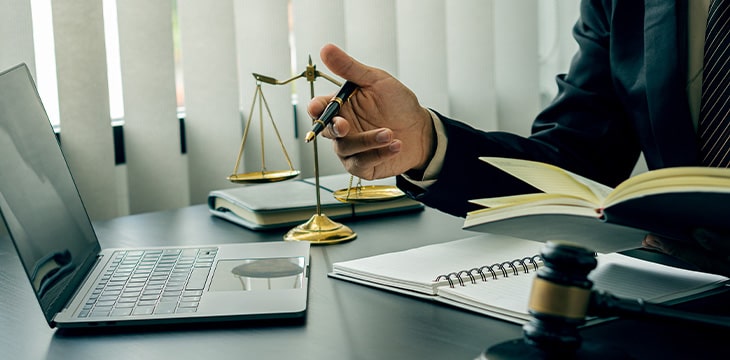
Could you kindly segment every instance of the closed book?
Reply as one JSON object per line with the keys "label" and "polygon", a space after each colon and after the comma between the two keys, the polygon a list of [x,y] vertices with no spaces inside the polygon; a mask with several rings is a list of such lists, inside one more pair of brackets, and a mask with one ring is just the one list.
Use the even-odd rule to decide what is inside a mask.
{"label": "closed book", "polygon": [[[316,183],[314,177],[280,182],[250,185],[211,191],[208,196],[209,211],[213,215],[254,230],[272,229],[295,226],[306,221],[316,213]],[[332,195],[335,191],[348,188],[350,181],[350,174],[338,174],[320,177],[319,189],[321,212],[332,219],[345,220],[362,217],[410,211],[423,210],[423,205],[407,197],[378,201],[352,203],[339,201]],[[382,185],[395,185],[394,178],[367,181],[367,186]]]}

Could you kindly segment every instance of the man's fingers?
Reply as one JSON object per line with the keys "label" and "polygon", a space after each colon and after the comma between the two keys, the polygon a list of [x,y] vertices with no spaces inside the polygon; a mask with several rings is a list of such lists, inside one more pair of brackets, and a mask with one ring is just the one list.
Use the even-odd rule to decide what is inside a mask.
{"label": "man's fingers", "polygon": [[646,247],[680,259],[682,260],[699,266],[698,262],[703,262],[705,259],[702,253],[703,251],[697,246],[693,246],[676,242],[659,237],[655,235],[650,234],[645,237],[643,244]]}
{"label": "man's fingers", "polygon": [[355,83],[362,87],[370,86],[382,77],[378,71],[373,71],[374,69],[359,62],[344,51],[333,44],[325,44],[320,51],[320,57],[323,63],[335,74],[345,79]]}
{"label": "man's fingers", "polygon": [[383,171],[379,171],[380,166],[388,160],[397,155],[400,149],[400,141],[395,141],[389,146],[363,152],[353,156],[341,158],[342,163],[348,172],[365,180],[371,180],[383,177]]}
{"label": "man's fingers", "polygon": [[349,133],[350,125],[347,120],[341,117],[337,116],[333,118],[332,123],[325,127],[321,134],[324,137],[330,139],[335,139],[340,138],[345,136]]}
{"label": "man's fingers", "polygon": [[[353,134],[346,138],[337,139],[335,143],[335,151],[337,155],[344,158],[372,150],[389,146],[393,141],[393,134],[391,129],[377,129]],[[344,122],[337,122],[337,130],[339,134],[344,130],[342,124]]]}
{"label": "man's fingers", "polygon": [[730,262],[726,255],[719,255],[688,242],[670,240],[652,235],[647,235],[643,242],[643,246],[659,251],[696,266],[703,271],[710,272],[727,276],[730,275]]}
{"label": "man's fingers", "polygon": [[312,119],[317,119],[324,110],[328,103],[332,97],[322,96],[318,96],[313,98],[312,98],[307,106],[307,111],[309,115]]}

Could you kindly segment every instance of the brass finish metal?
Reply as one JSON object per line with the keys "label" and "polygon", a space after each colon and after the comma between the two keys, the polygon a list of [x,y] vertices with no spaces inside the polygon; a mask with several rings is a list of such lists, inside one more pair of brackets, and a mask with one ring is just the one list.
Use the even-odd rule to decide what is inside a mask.
{"label": "brass finish metal", "polygon": [[282,170],[278,171],[270,171],[254,172],[239,174],[233,174],[227,177],[228,180],[234,183],[248,184],[249,183],[261,183],[276,182],[290,179],[299,175],[301,171],[295,170]]}
{"label": "brass finish metal", "polygon": [[333,193],[333,195],[338,201],[348,203],[365,203],[378,202],[398,199],[405,197],[405,193],[396,187],[389,185],[367,185],[365,186],[359,185],[357,186],[338,190]]}
{"label": "brass finish metal", "polygon": [[307,222],[297,226],[286,233],[283,240],[290,241],[307,241],[313,244],[333,244],[353,240],[357,237],[356,233],[352,231],[349,227],[333,221],[323,214],[314,214]]}
{"label": "brass finish metal", "polygon": [[354,176],[350,176],[348,187],[345,189],[336,190],[333,194],[336,200],[346,203],[369,203],[394,200],[404,197],[406,194],[396,187],[398,186],[384,185],[372,185],[362,186],[362,179],[358,178],[357,184],[353,187],[352,183]]}
{"label": "brass finish metal", "polygon": [[591,290],[574,286],[569,286],[555,283],[536,277],[533,282],[528,308],[542,314],[546,314],[575,319],[584,319],[586,315]]}
{"label": "brass finish metal", "polygon": [[[307,222],[297,226],[286,233],[283,237],[285,241],[307,241],[313,244],[334,244],[355,239],[357,235],[349,227],[333,221],[321,212],[318,153],[317,141],[315,137],[313,144],[314,158],[315,188],[316,198],[316,212]],[[341,83],[323,73],[320,73],[312,63],[311,57],[310,57],[305,71],[299,75],[284,81],[279,81],[273,78],[255,74],[257,81],[278,85],[285,84],[299,78],[305,78],[310,84],[310,92],[312,99],[314,96],[314,82],[318,77],[322,77],[336,85],[341,87]]]}
{"label": "brass finish metal", "polygon": [[313,140],[316,135],[316,133],[312,131],[308,131],[305,136],[305,142],[309,143],[309,142]]}
{"label": "brass finish metal", "polygon": [[[256,89],[247,121],[236,161],[232,174],[226,178],[233,183],[260,183],[282,181],[298,176],[300,171],[294,169],[290,158],[288,154],[261,88],[261,83],[280,84],[276,79],[266,76],[254,73],[253,75],[256,80]],[[257,102],[259,111],[259,121],[261,136],[261,170],[247,173],[238,173],[238,167],[241,162],[247,139]],[[278,170],[268,171],[266,168],[266,163],[264,139],[263,111],[264,107],[271,123],[289,167],[289,170]],[[281,83],[283,84],[291,81],[291,79]]]}

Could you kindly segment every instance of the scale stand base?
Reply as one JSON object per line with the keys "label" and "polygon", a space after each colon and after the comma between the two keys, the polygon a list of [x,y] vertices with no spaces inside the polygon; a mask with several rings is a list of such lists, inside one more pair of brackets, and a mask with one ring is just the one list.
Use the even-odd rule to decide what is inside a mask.
{"label": "scale stand base", "polygon": [[352,231],[349,227],[333,221],[323,214],[315,214],[306,222],[292,229],[284,235],[284,241],[307,241],[313,244],[333,244],[353,240],[357,237],[356,233]]}

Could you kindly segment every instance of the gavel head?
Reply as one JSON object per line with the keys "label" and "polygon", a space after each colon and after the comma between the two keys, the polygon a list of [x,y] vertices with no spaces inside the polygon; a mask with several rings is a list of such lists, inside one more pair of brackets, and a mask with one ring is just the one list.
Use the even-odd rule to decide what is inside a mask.
{"label": "gavel head", "polygon": [[588,278],[588,274],[596,267],[597,263],[595,252],[580,246],[568,242],[548,241],[542,250],[541,255],[544,266],[539,269],[532,287],[528,308],[533,318],[523,328],[525,342],[549,353],[572,353],[581,346],[581,339],[577,330],[580,325],[584,324],[593,284]]}

